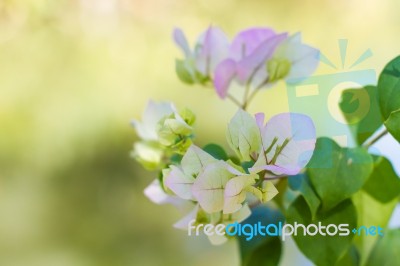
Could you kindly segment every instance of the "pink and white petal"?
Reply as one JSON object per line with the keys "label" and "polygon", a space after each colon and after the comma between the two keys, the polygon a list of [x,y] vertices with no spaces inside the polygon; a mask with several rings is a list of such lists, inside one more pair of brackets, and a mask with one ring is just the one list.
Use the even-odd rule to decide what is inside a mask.
{"label": "pink and white petal", "polygon": [[173,225],[175,228],[184,230],[188,230],[188,225],[191,221],[196,219],[199,208],[199,207],[198,203],[193,209],[193,210],[188,213],[188,214],[178,221]]}
{"label": "pink and white petal", "polygon": [[288,174],[289,176],[293,175],[297,175],[301,170],[301,168],[300,167],[286,168],[276,165],[267,165],[260,167],[260,168],[258,172],[265,170],[266,170],[272,173],[272,174],[267,173],[266,172],[265,177],[287,176]]}
{"label": "pink and white petal", "polygon": [[[147,105],[142,116],[141,126],[140,131],[140,137],[146,140],[156,140],[158,139],[156,131],[156,127],[159,121],[164,117],[174,113],[175,108],[173,104],[169,102],[155,102],[150,100]],[[136,126],[139,124],[134,120],[132,125]]]}
{"label": "pink and white petal", "polygon": [[209,213],[219,212],[223,209],[224,201],[224,190],[225,186],[229,179],[235,176],[226,169],[226,162],[221,161],[208,165],[204,170],[196,179],[192,187],[192,193],[194,197],[199,203],[203,210]]}
{"label": "pink and white petal", "polygon": [[237,34],[232,43],[229,50],[229,57],[235,60],[240,61],[245,57],[250,55],[262,42],[274,36],[275,32],[269,28],[251,28],[243,31]]}
{"label": "pink and white petal", "polygon": [[271,87],[269,82],[267,82],[268,80],[269,74],[267,71],[266,67],[262,66],[256,70],[252,78],[251,83],[251,87],[255,89],[265,88],[269,86],[270,87]]}
{"label": "pink and white petal", "polygon": [[143,123],[138,120],[135,119],[131,121],[131,125],[133,126],[136,131],[137,134],[141,139],[146,140],[156,140],[157,136],[157,135],[152,132],[148,132],[147,127],[144,126]]}
{"label": "pink and white petal", "polygon": [[214,27],[211,33],[211,37],[212,37],[209,44],[210,48],[210,72],[213,73],[217,65],[228,56],[229,44],[229,40],[225,34],[220,28]]}
{"label": "pink and white petal", "polygon": [[185,205],[187,201],[175,196],[168,195],[162,188],[160,183],[158,179],[155,179],[150,185],[145,188],[144,192],[145,196],[151,200],[154,203],[162,205],[165,204],[171,204],[177,207],[181,207]]}
{"label": "pink and white petal", "polygon": [[291,68],[288,76],[285,78],[288,83],[298,82],[305,78],[309,77],[316,69],[319,63],[319,50],[305,44],[301,42],[301,33],[296,33],[288,38],[285,42],[278,46],[274,55],[278,58],[287,58],[291,63]]}
{"label": "pink and white petal", "polygon": [[205,33],[204,32],[198,41],[198,47],[200,47],[199,51],[196,51],[196,67],[200,73],[207,76],[211,73],[213,73],[216,67],[221,61],[227,57],[228,53],[229,45],[229,41],[227,37],[223,31],[219,28],[210,26]]}
{"label": "pink and white petal", "polygon": [[[276,160],[275,165],[287,169],[297,169],[297,167],[304,168],[309,161],[315,148],[316,136],[316,132],[314,124],[310,117],[302,114],[292,113],[282,113],[284,114],[279,114],[271,118],[267,123],[263,137],[264,148],[266,149],[273,142],[275,138],[278,140],[275,145],[281,145],[286,140],[290,140],[279,155]],[[272,158],[275,152],[274,147],[267,155],[268,160]]]}
{"label": "pink and white petal", "polygon": [[260,153],[259,151],[259,155],[257,159],[257,160],[252,167],[248,169],[249,173],[252,174],[258,173],[262,171],[263,171],[263,167],[268,164],[266,156],[264,154],[264,148],[261,148]]}
{"label": "pink and white petal", "polygon": [[241,209],[236,212],[231,214],[230,216],[230,220],[225,221],[224,224],[228,224],[233,222],[237,222],[240,223],[246,219],[251,215],[251,210],[249,206],[245,203]]}
{"label": "pink and white petal", "polygon": [[242,204],[246,197],[246,191],[244,191],[245,188],[252,185],[256,182],[257,175],[243,175],[234,177],[228,181],[225,187],[224,194],[224,204],[223,213],[225,214],[230,213],[234,213],[242,208]]}
{"label": "pink and white petal", "polygon": [[192,200],[193,196],[191,192],[191,188],[195,179],[194,178],[190,176],[186,176],[182,171],[182,170],[175,166],[171,165],[170,168],[171,170],[165,178],[165,185],[180,198],[188,200]]}
{"label": "pink and white petal", "polygon": [[185,36],[183,32],[180,28],[175,28],[173,31],[173,38],[176,44],[180,47],[184,54],[186,58],[188,58],[192,56],[192,52],[191,51],[189,45]]}
{"label": "pink and white petal", "polygon": [[264,127],[265,115],[264,113],[256,113],[255,115],[255,119],[258,127],[259,127],[261,133],[261,137],[263,135],[262,132],[265,126]]}
{"label": "pink and white petal", "polygon": [[205,167],[210,164],[217,162],[218,160],[200,148],[193,144],[188,148],[188,149],[183,157],[181,161],[181,165],[184,173],[188,176],[197,176],[203,169]]}
{"label": "pink and white petal", "polygon": [[281,33],[283,34],[276,35],[264,41],[248,56],[239,61],[236,68],[238,80],[242,82],[246,82],[259,68],[263,67],[266,60],[272,56],[277,46],[283,41],[287,38],[287,33]]}
{"label": "pink and white petal", "polygon": [[302,45],[301,50],[303,50],[298,53],[302,55],[302,57],[296,59],[292,64],[291,69],[285,80],[289,83],[298,82],[310,76],[314,73],[317,68],[319,64],[319,50],[306,45]]}
{"label": "pink and white petal", "polygon": [[214,72],[214,86],[216,91],[220,98],[224,98],[227,96],[229,88],[231,82],[234,78],[236,74],[236,63],[234,60],[230,59],[225,59],[227,60],[222,61],[216,68]]}

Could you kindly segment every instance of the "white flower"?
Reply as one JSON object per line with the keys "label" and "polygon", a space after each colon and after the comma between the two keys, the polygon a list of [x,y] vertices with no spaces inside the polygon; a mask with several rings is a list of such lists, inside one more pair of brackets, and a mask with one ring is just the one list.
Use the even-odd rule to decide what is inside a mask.
{"label": "white flower", "polygon": [[157,125],[161,119],[174,113],[176,109],[172,103],[166,102],[161,102],[157,103],[150,100],[148,103],[142,116],[142,121],[134,120],[132,122],[133,127],[135,128],[139,137],[143,140],[150,140],[157,141],[158,139],[157,129]]}

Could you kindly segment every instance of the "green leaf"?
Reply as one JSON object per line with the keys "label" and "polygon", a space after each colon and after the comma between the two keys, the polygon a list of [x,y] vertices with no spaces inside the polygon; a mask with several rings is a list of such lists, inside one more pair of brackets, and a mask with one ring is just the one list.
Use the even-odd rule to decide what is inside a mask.
{"label": "green leaf", "polygon": [[242,263],[243,266],[255,266],[253,265],[262,266],[274,266],[279,265],[280,257],[281,259],[282,248],[282,244],[281,240],[277,237],[275,237],[268,242],[266,241],[263,243],[253,251],[251,256],[249,257],[245,263]]}
{"label": "green leaf", "polygon": [[339,266],[359,266],[360,264],[360,257],[359,253],[357,249],[353,244],[348,250],[344,256],[334,265]]}
{"label": "green leaf", "polygon": [[342,148],[335,142],[328,138],[319,138],[316,145],[316,149],[308,166],[307,173],[313,186],[322,202],[322,206],[324,210],[328,210],[334,207],[342,201],[348,198],[356,192],[361,189],[373,170],[373,159],[364,148]]}
{"label": "green leaf", "polygon": [[203,147],[203,150],[213,156],[215,159],[227,161],[229,158],[227,154],[223,148],[219,145],[212,143],[210,143]]}
{"label": "green leaf", "polygon": [[366,265],[367,266],[385,265],[392,266],[399,265],[400,259],[400,229],[390,230],[385,232],[384,236],[379,239],[376,244],[370,256]]}
{"label": "green leaf", "polygon": [[254,161],[244,161],[246,162],[241,162],[242,169],[247,173],[249,173],[249,169],[253,167],[255,163]]}
{"label": "green leaf", "polygon": [[387,119],[393,111],[396,111],[400,109],[400,55],[387,64],[380,75],[378,83],[378,88],[379,102],[382,113],[384,118]]}
{"label": "green leaf", "polygon": [[[358,219],[358,226],[364,226],[368,227],[373,226],[379,226],[385,229],[392,215],[394,209],[397,204],[397,200],[384,204],[377,201],[365,192],[361,190],[352,197],[354,205],[356,206]],[[361,265],[365,265],[365,263],[371,250],[377,239],[377,236],[367,236],[363,234],[359,234],[361,235],[356,235],[354,243],[355,243],[360,251],[361,258]]]}
{"label": "green leaf", "polygon": [[400,142],[400,110],[398,110],[393,112],[392,112],[389,117],[384,123],[387,129],[392,135],[396,140]]}
{"label": "green leaf", "polygon": [[288,188],[288,179],[286,178],[282,178],[284,179],[279,179],[277,183],[275,185],[276,189],[281,193],[276,194],[278,195],[274,197],[274,201],[280,209],[286,209],[289,204],[285,205],[285,194],[290,190],[286,189]]}
{"label": "green leaf", "polygon": [[386,65],[379,78],[378,84],[378,88],[379,102],[382,114],[385,120],[384,124],[390,133],[400,142],[400,113],[399,115],[400,107],[400,56],[394,59]]}
{"label": "green leaf", "polygon": [[[282,249],[282,245],[279,237],[263,236],[258,235],[249,241],[246,240],[246,236],[238,236],[241,259],[243,266],[261,265],[269,266],[278,265],[281,255]],[[283,223],[285,219],[283,215],[279,210],[263,205],[259,205],[252,210],[251,216],[242,222],[242,226],[245,224],[255,224],[259,222],[264,225],[270,224],[274,224],[279,228],[279,223]]]}
{"label": "green leaf", "polygon": [[374,156],[374,169],[370,177],[365,184],[363,188],[367,193],[377,200],[383,203],[386,203],[391,201],[400,195],[400,180],[395,172],[393,167],[391,163],[388,159],[384,157]]}
{"label": "green leaf", "polygon": [[341,101],[339,105],[356,139],[356,142],[360,145],[362,144],[378,130],[383,125],[383,119],[380,110],[378,100],[377,91],[378,91],[376,86],[365,86],[367,87],[356,89],[350,89],[343,91]]}
{"label": "green leaf", "polygon": [[288,178],[288,182],[289,186],[292,190],[297,191],[303,196],[309,207],[311,212],[312,218],[314,218],[321,203],[321,202],[316,193],[312,187],[309,179],[307,175],[305,174],[300,174],[296,176],[292,176]]}
{"label": "green leaf", "polygon": [[179,165],[181,162],[183,156],[179,154],[173,154],[170,159],[170,162],[175,165]]}
{"label": "green leaf", "polygon": [[[305,236],[302,232],[292,236],[294,240],[301,251],[306,256],[317,265],[322,266],[329,266],[334,265],[338,260],[342,258],[350,247],[352,242],[353,235],[349,230],[349,235],[345,236],[341,236],[338,234],[332,236],[317,234],[314,236]],[[337,226],[341,224],[348,224],[347,229],[351,230],[353,228],[357,226],[357,216],[355,207],[350,199],[343,201],[334,208],[327,212],[319,211],[314,219],[312,219],[310,210],[306,202],[302,196],[299,196],[290,206],[287,211],[287,222],[292,225],[296,222],[305,225],[321,223],[322,226],[333,224]]]}
{"label": "green leaf", "polygon": [[176,60],[175,63],[175,67],[176,73],[179,79],[184,83],[189,84],[193,84],[194,82],[194,80],[192,76],[186,66],[186,62],[183,60]]}
{"label": "green leaf", "polygon": [[251,159],[250,154],[254,152],[259,152],[261,147],[261,137],[259,129],[254,118],[248,113],[241,109],[240,108],[231,120],[228,125],[227,136],[227,140],[230,146],[236,153],[240,157],[242,161],[248,161]]}

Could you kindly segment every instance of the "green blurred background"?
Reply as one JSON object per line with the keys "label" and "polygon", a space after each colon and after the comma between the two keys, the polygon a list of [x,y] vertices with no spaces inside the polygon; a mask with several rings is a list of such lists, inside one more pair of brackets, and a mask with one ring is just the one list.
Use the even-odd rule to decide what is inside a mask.
{"label": "green blurred background", "polygon": [[[182,215],[172,207],[154,205],[141,193],[156,174],[146,172],[128,156],[136,136],[129,123],[132,118],[139,118],[149,98],[174,101],[178,107],[189,106],[198,115],[197,130],[198,143],[215,142],[224,143],[225,125],[236,109],[230,102],[220,102],[213,91],[197,87],[187,87],[179,82],[174,72],[174,59],[181,56],[171,39],[171,32],[174,26],[182,27],[191,41],[210,24],[221,26],[231,37],[238,31],[249,26],[269,26],[281,31],[302,31],[305,42],[319,48],[335,63],[340,62],[337,38],[349,38],[349,61],[353,61],[369,47],[375,55],[360,67],[377,69],[378,73],[385,63],[400,53],[400,2],[396,0],[380,1],[347,0],[323,1],[313,0],[247,1],[209,0],[205,1],[163,0],[0,0],[0,265],[12,266],[153,265],[237,265],[239,260],[236,244],[232,242],[221,247],[212,247],[205,238],[196,239],[186,237],[184,232],[172,228],[172,224]],[[288,109],[284,83],[277,88],[261,93],[249,111],[266,111],[268,116]],[[331,69],[321,65],[317,73],[330,73]]]}

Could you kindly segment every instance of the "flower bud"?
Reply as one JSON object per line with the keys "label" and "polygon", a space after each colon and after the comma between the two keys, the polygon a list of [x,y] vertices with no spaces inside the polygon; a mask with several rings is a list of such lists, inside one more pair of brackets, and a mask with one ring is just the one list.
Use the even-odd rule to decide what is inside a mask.
{"label": "flower bud", "polygon": [[281,58],[272,58],[271,60],[267,61],[266,65],[267,71],[269,75],[269,82],[274,82],[285,78],[289,73],[291,68],[291,64],[289,60],[284,58],[280,59]]}
{"label": "flower bud", "polygon": [[191,139],[193,134],[193,130],[192,126],[195,120],[194,113],[187,109],[183,109],[180,114],[176,112],[172,114],[161,119],[157,125],[157,131],[159,143],[164,146],[171,148],[176,152],[181,154],[184,153],[191,144]]}

